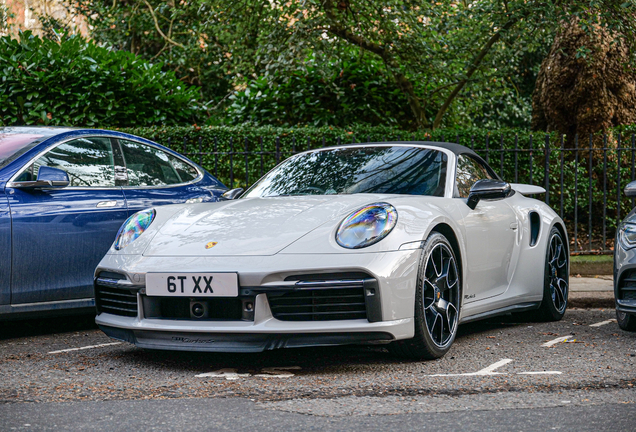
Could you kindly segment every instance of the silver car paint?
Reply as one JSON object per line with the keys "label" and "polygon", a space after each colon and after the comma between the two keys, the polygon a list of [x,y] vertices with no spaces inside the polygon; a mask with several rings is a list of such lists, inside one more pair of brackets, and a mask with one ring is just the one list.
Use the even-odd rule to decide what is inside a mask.
{"label": "silver car paint", "polygon": [[[450,152],[445,197],[368,194],[304,197],[249,198],[217,203],[158,207],[155,221],[141,237],[118,252],[111,248],[96,270],[96,274],[103,270],[125,272],[130,280],[143,285],[145,273],[151,271],[237,271],[241,286],[263,286],[276,284],[292,274],[363,270],[378,278],[381,294],[383,323],[369,323],[364,320],[306,323],[278,321],[271,317],[266,302],[259,301],[255,315],[269,318],[258,322],[199,322],[144,319],[140,310],[140,318],[127,318],[102,313],[97,318],[98,324],[131,329],[151,329],[159,331],[182,330],[184,326],[193,331],[213,333],[220,332],[322,332],[376,331],[379,325],[397,339],[411,338],[414,333],[414,299],[421,249],[400,250],[401,246],[424,240],[438,224],[447,224],[457,236],[463,276],[464,301],[460,313],[460,322],[500,309],[539,302],[542,298],[545,258],[549,231],[557,224],[563,226],[563,221],[545,203],[521,195],[541,193],[541,188],[529,185],[514,185],[519,192],[503,200],[480,202],[473,214],[465,203],[465,199],[452,198],[456,157]],[[335,233],[342,219],[361,206],[381,201],[391,203],[398,210],[398,221],[393,231],[379,243],[360,250],[343,249],[335,242]],[[479,244],[467,248],[466,231],[480,229],[474,219],[491,217],[496,230],[483,235]],[[541,227],[537,244],[530,247],[529,211],[535,211],[540,215]],[[498,273],[496,286],[488,286],[486,277],[478,272],[489,270]],[[218,240],[218,245],[206,251],[205,243]],[[478,265],[470,265],[476,256]]]}

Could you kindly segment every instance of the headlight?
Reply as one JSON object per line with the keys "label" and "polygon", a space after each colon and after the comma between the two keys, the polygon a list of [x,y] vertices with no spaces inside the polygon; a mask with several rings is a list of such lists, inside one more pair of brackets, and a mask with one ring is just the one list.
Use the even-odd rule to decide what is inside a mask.
{"label": "headlight", "polygon": [[150,225],[154,219],[156,213],[154,209],[147,209],[136,213],[127,219],[118,231],[114,246],[116,250],[121,250],[140,236]]}
{"label": "headlight", "polygon": [[336,236],[336,240],[339,245],[345,248],[353,249],[366,247],[378,242],[388,235],[394,227],[398,218],[397,210],[390,204],[386,203],[376,203],[364,207],[354,212],[342,221],[338,229]]}
{"label": "headlight", "polygon": [[629,223],[622,223],[619,228],[619,238],[620,242],[624,249],[630,249],[636,247],[636,225]]}

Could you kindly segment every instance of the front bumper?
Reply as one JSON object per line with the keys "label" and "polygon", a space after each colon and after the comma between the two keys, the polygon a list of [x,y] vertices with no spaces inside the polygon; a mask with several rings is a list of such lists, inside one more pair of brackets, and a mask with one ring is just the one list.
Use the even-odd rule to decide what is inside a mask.
{"label": "front bumper", "polygon": [[[95,321],[105,333],[113,338],[133,343],[144,348],[195,351],[234,352],[255,352],[277,348],[334,345],[357,343],[387,343],[394,340],[414,337],[413,319],[415,288],[419,258],[419,249],[376,254],[343,255],[277,255],[266,257],[232,257],[202,258],[198,257],[178,258],[176,267],[174,258],[107,255],[96,271],[96,275],[117,273],[125,275],[122,285],[128,285],[137,296],[136,309],[126,317],[102,311]],[[190,318],[168,319],[164,316],[159,317],[150,310],[153,300],[144,295],[145,272],[170,270],[182,272],[223,271],[236,271],[239,276],[240,295],[252,295],[251,301],[247,298],[236,299],[244,305],[242,314],[231,319],[220,320],[214,319],[199,320]],[[316,320],[315,316],[306,321],[295,317],[290,321],[277,315],[268,298],[283,286],[289,286],[290,276],[324,274],[326,279],[333,274],[364,272],[372,277],[364,280],[366,314],[364,319],[340,319],[337,314],[332,320]],[[254,310],[246,314],[245,306],[249,300]]]}
{"label": "front bumper", "polygon": [[617,311],[633,314],[636,314],[636,248],[628,249],[624,249],[617,238],[614,259],[614,289],[616,308]]}

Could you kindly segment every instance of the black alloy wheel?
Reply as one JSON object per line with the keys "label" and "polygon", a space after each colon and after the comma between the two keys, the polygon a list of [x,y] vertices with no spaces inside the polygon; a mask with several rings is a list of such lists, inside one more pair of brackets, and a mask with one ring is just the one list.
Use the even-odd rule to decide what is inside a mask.
{"label": "black alloy wheel", "polygon": [[636,315],[623,312],[617,310],[616,312],[617,318],[617,322],[620,328],[625,331],[636,332]]}
{"label": "black alloy wheel", "polygon": [[457,333],[461,294],[461,281],[456,258],[452,247],[444,235],[434,232],[428,238],[421,258],[415,302],[415,337],[409,340],[396,342],[391,346],[392,350],[398,354],[414,358],[433,359],[441,357],[449,350]]}
{"label": "black alloy wheel", "polygon": [[555,321],[560,320],[563,316],[567,307],[569,288],[569,262],[568,249],[564,244],[562,236],[559,230],[554,226],[550,232],[548,245],[546,253],[543,299],[539,311],[542,318],[547,321]]}

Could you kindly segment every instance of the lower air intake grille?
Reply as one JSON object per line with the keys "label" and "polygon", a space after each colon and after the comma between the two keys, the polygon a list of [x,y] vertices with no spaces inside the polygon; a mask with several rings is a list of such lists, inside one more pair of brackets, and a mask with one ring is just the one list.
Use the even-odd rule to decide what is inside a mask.
{"label": "lower air intake grille", "polygon": [[636,300],[636,271],[632,270],[626,272],[620,281],[618,289],[618,300]]}
{"label": "lower air intake grille", "polygon": [[269,304],[273,315],[276,319],[284,321],[319,321],[363,319],[367,318],[363,284],[363,280],[352,280],[350,281],[331,281],[299,282],[299,288],[292,292],[279,293],[273,292],[267,294]]}
{"label": "lower air intake grille", "polygon": [[108,286],[101,285],[98,277],[95,286],[95,296],[97,311],[98,314],[103,312],[122,316],[133,317],[137,317],[137,295],[136,291]]}

